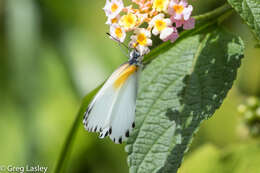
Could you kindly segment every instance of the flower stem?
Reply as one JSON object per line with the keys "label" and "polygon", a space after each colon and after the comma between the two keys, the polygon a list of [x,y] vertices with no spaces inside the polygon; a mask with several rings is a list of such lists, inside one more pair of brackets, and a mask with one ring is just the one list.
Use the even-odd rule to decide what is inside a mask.
{"label": "flower stem", "polygon": [[[64,171],[66,160],[67,160],[72,149],[73,143],[77,133],[82,121],[84,113],[88,105],[94,96],[98,91],[102,85],[101,85],[95,89],[91,92],[83,99],[82,104],[79,111],[76,116],[76,118],[71,128],[65,141],[60,154],[58,158],[54,172],[55,173],[65,172]],[[186,36],[195,34],[200,32],[201,31],[210,27],[217,23],[219,18],[224,16],[228,16],[227,13],[230,13],[231,9],[231,8],[228,4],[224,4],[224,5],[214,10],[204,14],[199,15],[194,17],[196,21],[203,21],[210,20],[212,20],[211,21],[199,26],[192,30],[182,32],[179,37],[177,41],[178,41],[186,37]],[[144,61],[145,65],[147,63],[153,59],[161,53],[167,50],[174,45],[175,44],[173,44],[169,42],[165,42],[156,48],[152,50],[149,54],[145,56]]]}

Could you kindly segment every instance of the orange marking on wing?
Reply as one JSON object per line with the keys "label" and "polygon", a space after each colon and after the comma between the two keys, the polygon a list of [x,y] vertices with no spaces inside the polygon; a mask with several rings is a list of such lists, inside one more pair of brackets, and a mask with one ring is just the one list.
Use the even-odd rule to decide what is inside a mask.
{"label": "orange marking on wing", "polygon": [[114,83],[114,87],[117,89],[123,85],[130,75],[131,75],[135,72],[137,71],[138,67],[134,65],[130,65],[132,66],[127,67],[120,75],[116,80]]}

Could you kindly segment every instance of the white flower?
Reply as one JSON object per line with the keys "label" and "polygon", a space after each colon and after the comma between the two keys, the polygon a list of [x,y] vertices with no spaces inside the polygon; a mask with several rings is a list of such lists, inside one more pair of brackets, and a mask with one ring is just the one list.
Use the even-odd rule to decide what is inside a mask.
{"label": "white flower", "polygon": [[112,24],[110,27],[110,33],[112,37],[112,39],[116,39],[116,41],[124,42],[126,35],[126,33],[124,29],[117,24]]}
{"label": "white flower", "polygon": [[159,14],[152,19],[149,24],[151,28],[153,28],[152,32],[155,36],[156,35],[160,34],[160,39],[163,40],[165,39],[172,34],[174,30],[172,26],[172,21],[170,19],[166,18],[165,20],[164,15],[164,14],[161,13]]}
{"label": "white flower", "polygon": [[176,0],[171,0],[169,4],[168,11],[169,14],[172,15],[173,15],[174,19],[179,20],[183,20],[187,21],[190,17],[193,9],[192,5],[187,5],[189,4],[185,1],[187,0],[180,0],[182,1]]}
{"label": "white flower", "polygon": [[173,31],[171,35],[170,35],[164,39],[162,40],[165,42],[169,40],[173,43],[173,42],[177,41],[176,40],[179,36],[177,29],[174,27],[172,27],[174,31]]}
{"label": "white flower", "polygon": [[147,13],[141,14],[143,13],[136,13],[137,17],[137,23],[140,24],[144,22],[148,17],[148,14]]}
{"label": "white flower", "polygon": [[106,24],[110,25],[118,23],[120,19],[120,15],[118,15],[114,18],[109,18],[107,19]]}
{"label": "white flower", "polygon": [[106,3],[104,8],[103,8],[106,14],[106,15],[109,19],[113,19],[114,18],[121,12],[124,7],[123,1],[121,0],[106,0]]}
{"label": "white flower", "polygon": [[152,45],[152,40],[150,39],[151,35],[150,31],[149,31],[144,28],[139,28],[134,31],[134,35],[132,36],[131,37],[130,47],[135,48],[139,51],[141,55],[147,54],[147,53],[151,50],[147,47]]}

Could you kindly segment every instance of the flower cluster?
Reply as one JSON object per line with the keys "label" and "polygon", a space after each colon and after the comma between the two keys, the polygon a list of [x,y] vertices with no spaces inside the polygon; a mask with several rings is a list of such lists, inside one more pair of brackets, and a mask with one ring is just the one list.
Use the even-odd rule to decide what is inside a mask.
{"label": "flower cluster", "polygon": [[191,15],[193,8],[192,6],[188,4],[186,0],[132,0],[136,5],[137,3],[138,8],[134,8],[132,5],[125,7],[122,0],[106,0],[106,4],[104,8],[105,13],[108,18],[106,24],[110,25],[110,32],[112,39],[116,39],[117,41],[124,42],[127,32],[133,31],[129,45],[131,48],[135,48],[143,55],[149,52],[149,46],[153,46],[152,45],[151,35],[159,36],[160,40],[173,42],[179,37],[178,30],[181,27],[186,30],[193,28],[195,22]]}

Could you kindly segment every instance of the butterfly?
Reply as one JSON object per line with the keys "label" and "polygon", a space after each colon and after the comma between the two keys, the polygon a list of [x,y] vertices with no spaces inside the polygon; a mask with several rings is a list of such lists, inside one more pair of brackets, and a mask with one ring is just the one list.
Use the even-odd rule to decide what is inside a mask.
{"label": "butterfly", "polygon": [[89,105],[85,113],[83,122],[86,130],[90,132],[98,132],[101,139],[107,136],[116,143],[121,143],[126,140],[132,130],[135,126],[135,113],[136,101],[138,86],[138,80],[142,66],[142,62],[143,56],[135,49],[130,52],[128,61],[115,70],[112,74],[106,81],[99,91],[95,96]]}

